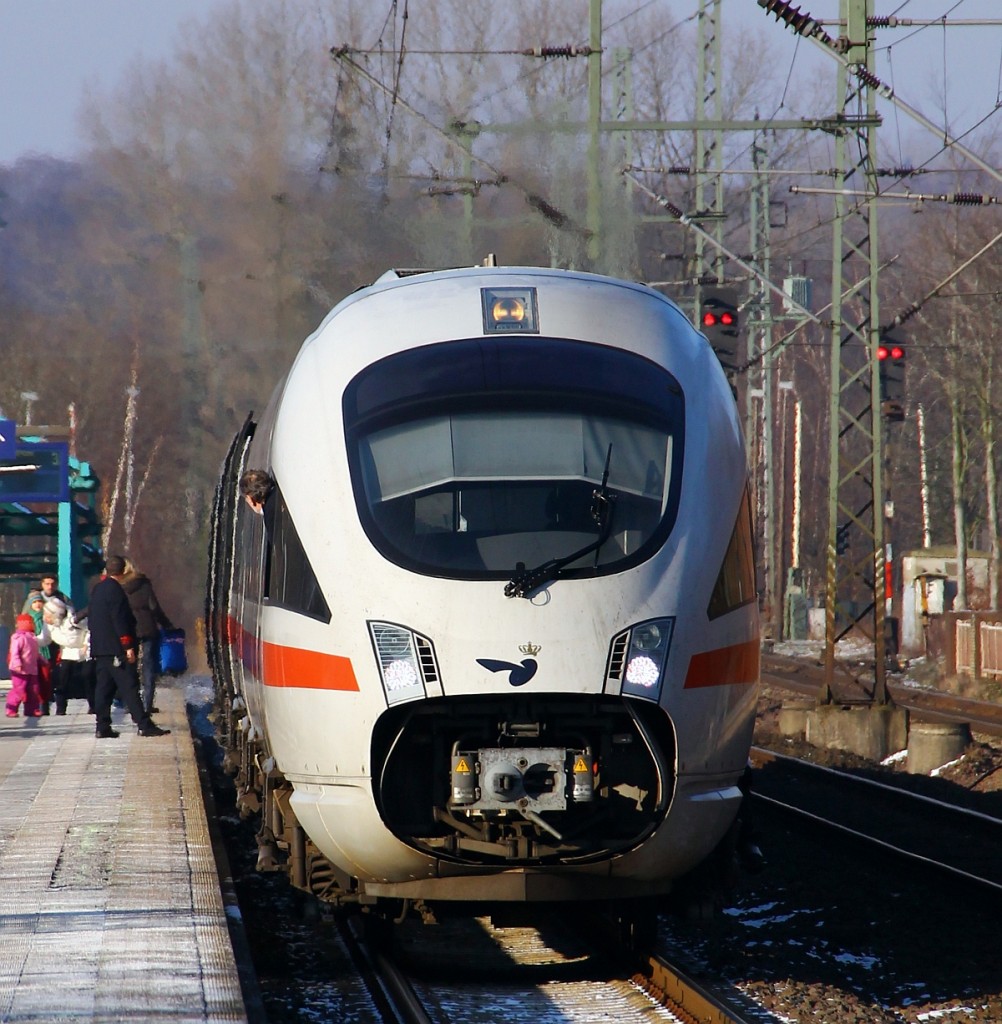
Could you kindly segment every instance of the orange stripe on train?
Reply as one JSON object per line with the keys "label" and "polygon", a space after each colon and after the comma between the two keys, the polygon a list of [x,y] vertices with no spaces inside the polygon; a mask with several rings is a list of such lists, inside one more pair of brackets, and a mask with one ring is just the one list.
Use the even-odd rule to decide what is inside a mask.
{"label": "orange stripe on train", "polygon": [[754,683],[759,677],[760,645],[759,639],[693,655],[691,659],[684,685],[685,689],[721,685]]}
{"label": "orange stripe on train", "polygon": [[262,670],[259,677],[266,686],[348,691],[358,691],[359,687],[349,658],[264,642],[262,646]]}

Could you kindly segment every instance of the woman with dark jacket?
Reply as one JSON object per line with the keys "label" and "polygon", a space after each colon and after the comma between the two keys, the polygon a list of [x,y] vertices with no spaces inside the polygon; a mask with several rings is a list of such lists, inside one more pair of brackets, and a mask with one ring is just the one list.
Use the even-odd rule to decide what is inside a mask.
{"label": "woman with dark jacket", "polygon": [[143,704],[147,714],[155,714],[159,709],[154,706],[155,689],[159,665],[159,628],[173,629],[173,624],[161,607],[156,596],[150,579],[136,568],[130,559],[125,559],[125,576],[121,584],[128,598],[129,604],[136,619],[136,635],[139,646]]}

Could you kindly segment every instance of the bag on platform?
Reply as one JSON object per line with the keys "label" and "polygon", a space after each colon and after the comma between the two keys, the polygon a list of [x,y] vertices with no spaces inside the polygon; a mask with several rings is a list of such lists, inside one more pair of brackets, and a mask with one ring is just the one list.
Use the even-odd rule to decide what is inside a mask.
{"label": "bag on platform", "polygon": [[166,675],[180,675],[187,671],[187,660],[185,648],[185,631],[181,628],[160,630],[159,643],[159,663],[160,673]]}

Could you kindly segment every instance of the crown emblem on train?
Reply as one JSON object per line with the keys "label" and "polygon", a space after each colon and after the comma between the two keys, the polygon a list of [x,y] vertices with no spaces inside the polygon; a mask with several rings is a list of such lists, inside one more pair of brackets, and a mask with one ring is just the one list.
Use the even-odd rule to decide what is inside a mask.
{"label": "crown emblem on train", "polygon": [[538,654],[541,649],[540,645],[531,642],[519,645],[519,651],[522,653],[533,657]]}

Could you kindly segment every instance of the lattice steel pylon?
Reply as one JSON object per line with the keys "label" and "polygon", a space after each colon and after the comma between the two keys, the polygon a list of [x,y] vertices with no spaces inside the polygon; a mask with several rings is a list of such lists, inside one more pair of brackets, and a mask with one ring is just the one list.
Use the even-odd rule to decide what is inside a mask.
{"label": "lattice steel pylon", "polygon": [[768,173],[768,153],[763,137],[757,132],[751,145],[755,175],[749,191],[749,261],[761,276],[749,276],[743,317],[746,335],[747,374],[745,424],[751,475],[757,493],[756,510],[764,588],[761,605],[764,634],[770,640],[781,636],[782,604],[778,575],[777,527],[782,535],[777,509],[776,490],[777,478],[774,445],[774,395],[776,352],[773,346],[772,296],[763,282],[771,279],[771,192]]}
{"label": "lattice steel pylon", "polygon": [[[884,500],[879,371],[876,355],[879,338],[877,196],[876,93],[854,69],[864,68],[872,74],[873,51],[868,18],[872,14],[873,0],[840,0],[840,18],[845,32],[838,44],[846,59],[838,68],[838,104],[835,117],[836,159],[834,187],[835,223],[833,236],[829,464],[829,522],[826,567],[826,637],[824,685],[820,703],[886,703]],[[851,635],[853,643],[848,657],[839,656],[838,644]],[[863,194],[858,199],[848,196],[847,187]]]}
{"label": "lattice steel pylon", "polygon": [[[704,238],[697,234],[695,242],[696,252],[697,282],[702,283],[709,277],[723,283],[725,258],[722,248],[724,214],[723,163],[723,98],[721,64],[720,0],[700,0],[697,27],[697,47],[696,120],[700,123],[713,121],[713,128],[698,128],[695,132],[695,162],[696,170],[695,193],[696,219],[703,223],[709,221],[708,229],[717,244],[708,255]],[[696,309],[699,309],[699,290],[697,286]]]}

